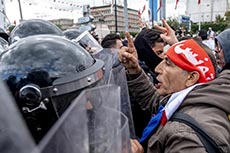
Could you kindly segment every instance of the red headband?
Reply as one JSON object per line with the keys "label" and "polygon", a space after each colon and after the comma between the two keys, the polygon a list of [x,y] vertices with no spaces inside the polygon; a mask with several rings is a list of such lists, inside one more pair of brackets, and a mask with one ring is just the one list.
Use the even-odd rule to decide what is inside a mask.
{"label": "red headband", "polygon": [[215,77],[215,70],[210,58],[203,48],[198,45],[193,39],[189,39],[189,40],[182,41],[171,46],[166,53],[166,54],[171,61],[176,65],[181,68],[190,72],[193,71],[198,71],[200,75],[199,82],[200,83],[206,82],[214,79]]}

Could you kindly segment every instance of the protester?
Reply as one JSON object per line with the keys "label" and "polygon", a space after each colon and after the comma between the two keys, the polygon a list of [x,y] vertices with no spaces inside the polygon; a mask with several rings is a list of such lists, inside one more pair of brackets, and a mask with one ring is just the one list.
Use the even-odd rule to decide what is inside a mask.
{"label": "protester", "polygon": [[[163,20],[164,27],[155,26],[165,32],[161,36],[166,42],[172,45],[167,51],[163,61],[157,66],[155,70],[158,74],[157,78],[159,82],[155,87],[150,82],[148,78],[143,72],[138,63],[137,52],[131,40],[129,43],[129,47],[127,48],[123,47],[120,51],[119,58],[127,70],[129,88],[142,108],[143,109],[148,109],[154,115],[145,129],[141,138],[140,141],[142,145],[148,143],[147,147],[145,151],[149,153],[156,152],[206,152],[207,149],[191,127],[183,123],[174,121],[170,121],[170,117],[176,112],[182,112],[189,115],[197,121],[205,130],[218,146],[219,150],[222,152],[230,152],[230,123],[227,115],[230,113],[229,92],[225,89],[229,88],[230,81],[227,76],[230,72],[226,72],[223,76],[213,80],[216,75],[216,63],[214,56],[209,48],[201,42],[190,39],[176,43],[177,42],[174,31],[169,27],[165,20]],[[139,148],[137,152],[142,152],[143,150],[141,146],[132,144]],[[129,34],[126,35],[129,39]]]}
{"label": "protester", "polygon": [[208,39],[214,39],[215,37],[215,32],[211,29],[213,28],[209,27],[207,32],[208,36]]}
{"label": "protester", "polygon": [[109,34],[104,37],[101,43],[102,47],[105,48],[111,48],[120,49],[123,45],[121,39],[121,37],[117,34],[111,33],[113,34]]}
{"label": "protester", "polygon": [[199,37],[205,45],[207,45],[210,49],[214,51],[215,47],[215,44],[213,39],[208,39],[208,35],[206,30],[202,29],[201,29],[198,34]]}
{"label": "protester", "polygon": [[219,66],[219,71],[222,71],[226,69],[230,69],[230,41],[229,43],[230,37],[230,29],[227,29],[225,30],[218,35],[215,39],[215,50],[217,58],[218,68]]}
{"label": "protester", "polygon": [[[148,58],[148,59],[152,57],[153,55],[154,54],[161,58],[165,57],[164,56],[164,52],[163,49],[165,45],[165,44],[163,40],[160,36],[161,33],[162,35],[162,32],[156,29],[148,29],[144,28],[138,35],[135,40],[134,43],[135,47],[137,48],[138,54],[142,55],[141,56],[140,60],[145,60],[145,57],[152,56]],[[144,49],[143,51],[141,50],[142,48]],[[150,48],[151,50],[147,49]],[[150,64],[149,62],[146,63]],[[140,42],[141,40],[142,42],[142,43]],[[151,52],[153,54],[150,54]],[[145,45],[144,47],[142,46]],[[145,52],[147,53],[142,53]],[[149,51],[150,53],[148,53]],[[138,39],[140,40],[137,40]],[[145,55],[146,54],[148,55]]]}
{"label": "protester", "polygon": [[[137,52],[139,59],[139,63],[142,68],[147,75],[153,83],[157,83],[156,76],[156,75],[154,71],[155,67],[163,60],[160,58],[164,56],[164,51],[163,51],[165,44],[163,40],[160,36],[161,32],[159,30],[153,29],[143,28],[139,34],[137,36],[134,42],[134,44],[137,50]],[[149,120],[151,117],[151,113],[148,111],[141,110],[139,105],[136,101],[134,97],[133,98],[132,93],[130,93],[130,97],[131,101],[133,115],[135,128],[136,135],[140,138],[142,134],[144,128],[147,124]]]}
{"label": "protester", "polygon": [[183,27],[179,27],[176,31],[176,35],[179,40],[181,37],[185,37],[186,35],[186,29]]}

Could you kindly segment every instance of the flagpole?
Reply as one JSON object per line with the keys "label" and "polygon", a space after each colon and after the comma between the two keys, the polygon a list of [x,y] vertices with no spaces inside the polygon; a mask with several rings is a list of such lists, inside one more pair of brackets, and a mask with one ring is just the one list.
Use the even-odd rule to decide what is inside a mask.
{"label": "flagpole", "polygon": [[154,25],[154,13],[153,8],[154,10],[154,4],[153,0],[152,1],[152,28]]}
{"label": "flagpole", "polygon": [[115,30],[116,34],[118,31],[117,18],[117,4],[116,0],[115,1]]}
{"label": "flagpole", "polygon": [[21,4],[20,0],[18,0],[19,9],[20,13],[20,17],[22,21],[23,19],[22,11]]}
{"label": "flagpole", "polygon": [[128,7],[127,0],[124,0],[124,15],[125,19],[124,17],[125,21],[125,30],[126,32],[129,31],[128,24]]}

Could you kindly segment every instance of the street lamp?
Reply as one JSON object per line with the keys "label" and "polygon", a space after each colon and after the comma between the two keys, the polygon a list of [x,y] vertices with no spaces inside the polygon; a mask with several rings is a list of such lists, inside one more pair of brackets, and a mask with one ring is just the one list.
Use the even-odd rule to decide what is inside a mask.
{"label": "street lamp", "polygon": [[18,0],[19,9],[20,13],[20,17],[22,21],[23,19],[22,11],[21,4],[20,0]]}

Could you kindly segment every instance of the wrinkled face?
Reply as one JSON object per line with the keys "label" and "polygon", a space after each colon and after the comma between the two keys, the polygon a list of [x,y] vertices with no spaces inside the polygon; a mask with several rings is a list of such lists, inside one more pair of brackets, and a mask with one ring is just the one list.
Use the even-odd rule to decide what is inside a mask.
{"label": "wrinkled face", "polygon": [[215,51],[216,55],[215,53],[217,63],[218,65],[221,69],[225,66],[225,62],[224,55],[222,48],[219,43],[218,40],[215,45]]}
{"label": "wrinkled face", "polygon": [[120,49],[123,45],[121,40],[117,39],[116,41],[116,45],[113,47],[116,49]]}
{"label": "wrinkled face", "polygon": [[166,45],[162,42],[156,42],[154,47],[152,47],[152,49],[158,57],[162,58],[163,59],[165,54],[164,51],[164,47]]}
{"label": "wrinkled face", "polygon": [[157,92],[161,95],[165,95],[169,94],[182,90],[186,88],[186,82],[189,75],[190,74],[186,71],[177,66],[166,56],[165,56],[162,62],[155,68],[155,72],[158,73],[157,80],[160,82],[155,85]]}

